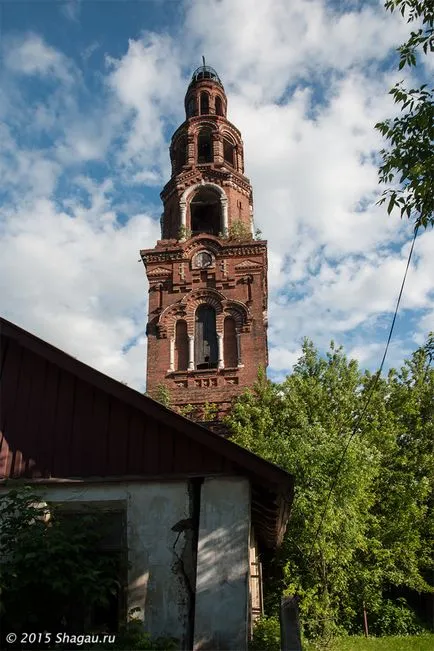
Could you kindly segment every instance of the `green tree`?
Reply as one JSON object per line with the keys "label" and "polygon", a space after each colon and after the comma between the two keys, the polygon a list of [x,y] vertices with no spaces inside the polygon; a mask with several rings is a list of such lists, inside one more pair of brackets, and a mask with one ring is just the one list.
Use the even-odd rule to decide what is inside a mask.
{"label": "green tree", "polygon": [[[400,106],[401,114],[397,117],[379,123],[375,126],[389,142],[388,147],[381,151],[382,161],[379,170],[379,179],[381,183],[395,185],[384,191],[379,203],[388,202],[388,214],[396,207],[400,208],[401,217],[414,218],[416,227],[434,225],[434,89],[425,85],[407,90],[401,81],[389,91],[396,104]],[[387,0],[385,4],[386,9],[392,12],[396,10],[406,17],[409,23],[416,23],[420,26],[411,33],[409,39],[399,49],[400,58],[399,67],[401,71],[405,66],[416,67],[420,52],[429,57],[434,51],[434,5],[431,0]]]}
{"label": "green tree", "polygon": [[[371,629],[375,634],[407,634],[419,631],[417,619],[405,605],[405,597],[411,596],[412,592],[423,593],[432,592],[432,581],[429,581],[433,566],[433,517],[431,508],[433,496],[434,474],[433,442],[434,438],[434,377],[425,348],[415,352],[399,371],[392,369],[386,379],[379,381],[371,409],[376,418],[375,428],[367,432],[367,423],[362,425],[362,432],[368,446],[375,449],[380,456],[380,471],[376,476],[372,485],[375,500],[369,512],[369,522],[365,547],[356,554],[353,571],[355,594],[362,594],[369,614]],[[365,374],[365,383],[372,380]]]}
{"label": "green tree", "polygon": [[[305,634],[310,638],[325,637],[344,631],[352,633],[362,629],[363,602],[367,606],[374,629],[385,633],[384,613],[391,588],[430,591],[426,576],[432,560],[431,526],[426,520],[432,485],[432,459],[429,455],[433,419],[431,410],[434,402],[433,372],[428,368],[425,350],[418,351],[399,373],[393,372],[378,382],[368,373],[362,374],[354,360],[348,360],[341,349],[332,344],[326,358],[322,358],[311,342],[305,340],[301,357],[292,374],[282,384],[274,384],[261,374],[254,388],[239,399],[228,419],[234,441],[284,468],[295,476],[296,494],[292,514],[280,554],[283,576],[267,599],[267,615],[275,614],[280,590],[301,595],[300,605]],[[414,616],[404,604],[395,609],[393,603],[387,619],[390,632],[410,632],[417,628]],[[366,403],[366,395],[373,390],[370,403],[344,456],[344,451]],[[340,468],[333,490],[329,496],[331,481]],[[328,509],[323,510],[329,497]]]}
{"label": "green tree", "polygon": [[348,593],[351,577],[348,572],[355,550],[363,545],[367,521],[365,505],[372,503],[373,498],[369,489],[371,476],[377,472],[378,460],[357,439],[349,451],[318,536],[313,543],[321,519],[326,496],[341,453],[360,407],[359,389],[361,378],[356,362],[348,362],[340,349],[331,348],[325,360],[321,358],[311,342],[305,341],[302,355],[293,372],[281,385],[274,385],[261,376],[254,390],[243,397],[236,405],[230,417],[230,425],[234,435],[234,440],[294,474],[296,483],[296,495],[293,511],[281,554],[285,577],[284,586],[289,592],[298,593],[306,632],[311,637],[328,635],[339,630],[340,595]]}

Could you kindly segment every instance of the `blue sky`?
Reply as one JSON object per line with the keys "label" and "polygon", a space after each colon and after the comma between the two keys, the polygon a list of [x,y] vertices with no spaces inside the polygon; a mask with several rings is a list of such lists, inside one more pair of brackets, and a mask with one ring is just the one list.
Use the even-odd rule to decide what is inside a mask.
{"label": "blue sky", "polygon": [[[381,3],[352,1],[332,3],[321,0],[243,0],[153,1],[92,0],[0,2],[2,62],[0,108],[0,290],[2,315],[104,372],[143,391],[145,379],[147,287],[138,249],[152,247],[159,236],[160,190],[169,177],[168,142],[183,118],[183,100],[189,77],[204,53],[223,79],[229,102],[228,116],[244,134],[246,173],[253,183],[255,223],[269,243],[269,315],[270,377],[283,377],[297,360],[303,336],[310,336],[322,351],[332,339],[365,367],[374,369],[379,363],[406,262],[412,234],[412,226],[378,207],[377,157],[383,143],[373,124],[395,112],[387,90],[407,73],[397,73],[395,49],[410,31],[401,17],[385,13]],[[388,363],[396,366],[434,330],[434,231],[419,234]],[[430,76],[434,70],[432,56],[421,70]]]}

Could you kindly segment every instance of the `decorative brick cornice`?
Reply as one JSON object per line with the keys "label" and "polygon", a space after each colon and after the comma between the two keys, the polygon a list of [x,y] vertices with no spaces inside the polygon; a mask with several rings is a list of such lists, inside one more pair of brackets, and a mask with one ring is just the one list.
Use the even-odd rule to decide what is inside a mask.
{"label": "decorative brick cornice", "polygon": [[206,164],[194,166],[193,168],[184,169],[178,174],[172,177],[164,187],[160,195],[163,202],[165,202],[174,194],[181,194],[188,187],[203,180],[238,189],[250,197],[252,190],[249,178],[234,169],[224,168],[224,164],[218,165],[211,163]]}
{"label": "decorative brick cornice", "polygon": [[145,265],[155,262],[182,262],[184,258],[182,250],[171,250],[167,251],[160,251],[162,252],[154,251],[150,252],[146,251],[141,251],[141,256],[143,261]]}
{"label": "decorative brick cornice", "polygon": [[264,268],[262,263],[247,259],[241,262],[235,266],[235,271],[238,272],[243,273],[247,271],[259,272]]}
{"label": "decorative brick cornice", "polygon": [[187,121],[190,128],[190,126],[194,129],[200,128],[206,121],[212,121],[217,129],[217,126],[222,133],[225,130],[232,132],[236,135],[237,139],[241,140],[241,133],[239,129],[232,123],[223,116],[220,116],[216,114],[211,114],[204,116],[193,116]]}
{"label": "decorative brick cornice", "polygon": [[232,257],[237,256],[241,257],[245,256],[262,254],[262,253],[266,254],[266,242],[262,240],[260,241],[253,241],[248,244],[240,244],[236,243],[228,244],[224,244],[222,247],[222,255]]}
{"label": "decorative brick cornice", "polygon": [[156,278],[160,278],[167,277],[172,275],[172,270],[170,269],[165,268],[161,267],[157,267],[148,271],[147,274],[148,277]]}

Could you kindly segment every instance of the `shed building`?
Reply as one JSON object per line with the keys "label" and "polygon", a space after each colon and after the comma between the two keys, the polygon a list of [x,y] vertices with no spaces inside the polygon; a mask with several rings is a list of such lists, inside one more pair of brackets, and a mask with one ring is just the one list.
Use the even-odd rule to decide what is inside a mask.
{"label": "shed building", "polygon": [[274,553],[281,543],[292,503],[293,479],[286,472],[142,394],[108,377],[8,321],[1,319],[0,470],[4,492],[10,479],[39,485],[47,502],[66,504],[78,513],[85,504],[110,512],[119,524],[119,543],[129,559],[119,601],[119,622],[134,614],[143,622],[144,629],[154,636],[171,636],[179,639],[179,649],[246,649],[253,619],[262,611],[259,555],[263,552]]}

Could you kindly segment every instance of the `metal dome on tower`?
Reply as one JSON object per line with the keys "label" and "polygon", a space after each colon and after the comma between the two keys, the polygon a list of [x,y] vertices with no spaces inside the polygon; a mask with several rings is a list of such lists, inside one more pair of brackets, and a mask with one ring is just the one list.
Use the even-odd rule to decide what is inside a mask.
{"label": "metal dome on tower", "polygon": [[202,56],[203,64],[196,69],[193,73],[190,85],[191,86],[200,81],[207,80],[213,81],[218,84],[223,88],[223,85],[215,69],[210,66],[206,65],[204,56]]}

